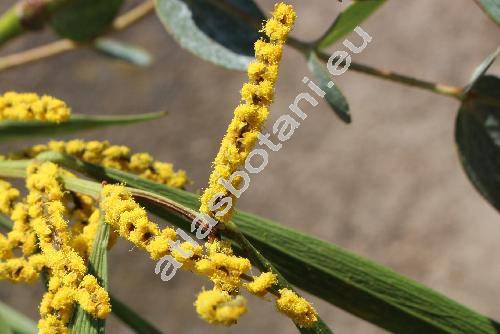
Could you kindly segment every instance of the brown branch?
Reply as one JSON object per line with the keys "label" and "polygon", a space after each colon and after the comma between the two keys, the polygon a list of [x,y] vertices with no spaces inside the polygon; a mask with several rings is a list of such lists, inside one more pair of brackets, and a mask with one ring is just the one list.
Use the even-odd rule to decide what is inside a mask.
{"label": "brown branch", "polygon": [[[62,39],[51,43],[24,51],[6,56],[0,58],[0,72],[9,69],[44,59],[83,47],[84,47],[88,44],[76,43],[68,39]],[[119,17],[115,20],[110,31],[119,31],[128,27],[142,19],[154,9],[154,1],[148,0]]]}

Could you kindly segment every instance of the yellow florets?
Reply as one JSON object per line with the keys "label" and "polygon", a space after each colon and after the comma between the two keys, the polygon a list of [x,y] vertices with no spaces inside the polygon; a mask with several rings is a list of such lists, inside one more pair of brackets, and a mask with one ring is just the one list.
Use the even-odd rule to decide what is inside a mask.
{"label": "yellow florets", "polygon": [[98,318],[104,319],[111,311],[110,301],[108,293],[98,284],[97,280],[94,276],[90,275],[86,275],[81,282],[77,294],[76,299],[82,308],[89,313],[94,315]]}
{"label": "yellow florets", "polygon": [[25,121],[34,120],[52,122],[58,123],[66,121],[70,118],[71,110],[64,102],[55,98],[48,96],[42,96],[32,93],[24,93],[8,92],[1,96],[0,97],[0,121],[5,120],[10,120]]}
{"label": "yellow florets", "polygon": [[13,207],[13,203],[20,197],[20,193],[18,189],[13,188],[11,184],[5,181],[0,180],[0,213],[7,215],[10,215]]}
{"label": "yellow florets", "polygon": [[259,296],[264,296],[267,292],[268,289],[277,283],[277,277],[275,273],[269,272],[265,272],[259,276],[253,277],[253,281],[244,285],[250,293]]}
{"label": "yellow florets", "polygon": [[39,323],[39,334],[63,333],[67,332],[66,325],[70,318],[74,301],[78,302],[83,309],[95,317],[104,317],[109,313],[111,308],[107,292],[97,284],[96,279],[90,275],[85,275],[87,269],[84,261],[70,245],[71,235],[65,218],[66,210],[64,203],[65,192],[60,182],[62,172],[57,165],[49,162],[39,165],[34,163],[28,167],[26,183],[29,193],[27,197],[28,213],[33,228],[39,240],[41,254],[45,259],[45,264],[49,269],[49,289],[44,296],[40,309],[41,319]]}
{"label": "yellow florets", "polygon": [[[232,215],[236,198],[232,195],[233,205],[223,216],[215,217],[210,208],[210,202],[216,194],[221,193],[225,196],[230,195],[226,189],[218,183],[222,179],[228,179],[230,175],[240,168],[253,148],[263,125],[268,116],[268,108],[274,97],[274,85],[277,79],[279,64],[286,39],[293,26],[296,16],[292,6],[281,3],[276,5],[272,17],[264,26],[263,32],[268,36],[270,42],[260,39],[255,44],[255,52],[256,60],[248,66],[249,83],[245,84],[241,90],[242,104],[236,108],[233,118],[223,139],[218,153],[214,161],[214,169],[210,177],[208,186],[201,197],[200,211],[213,217],[222,222],[228,222]],[[238,186],[242,179],[234,178],[233,186]]]}
{"label": "yellow florets", "polygon": [[70,155],[87,162],[132,173],[149,180],[176,188],[182,188],[189,182],[185,171],[181,170],[174,171],[173,164],[156,161],[147,153],[138,153],[132,154],[129,147],[117,145],[112,145],[107,141],[100,142],[96,141],[85,142],[81,140],[72,140],[67,142],[61,141],[51,141],[46,145],[36,145],[19,153],[11,157],[18,158],[35,158],[38,154],[48,151],[53,151]]}
{"label": "yellow florets", "polygon": [[131,193],[123,186],[119,185],[104,185],[102,191],[101,209],[104,211],[104,219],[107,224],[111,225],[120,236],[130,241],[140,248],[148,251],[153,259],[158,259],[169,252],[169,241],[175,239],[176,235],[172,229],[167,228],[162,232],[155,223],[150,221],[145,210],[136,203],[132,197]]}
{"label": "yellow florets", "polygon": [[200,316],[203,319],[209,323],[214,324],[222,324],[228,326],[236,323],[240,316],[246,312],[246,300],[240,296],[233,298],[226,292],[215,289],[214,290],[202,291],[198,296],[194,304],[197,312]]}
{"label": "yellow florets", "polygon": [[290,289],[281,289],[279,291],[280,297],[276,301],[276,306],[278,310],[283,313],[290,318],[300,327],[310,327],[314,325],[318,320],[316,311],[310,303],[306,300],[298,295]]}

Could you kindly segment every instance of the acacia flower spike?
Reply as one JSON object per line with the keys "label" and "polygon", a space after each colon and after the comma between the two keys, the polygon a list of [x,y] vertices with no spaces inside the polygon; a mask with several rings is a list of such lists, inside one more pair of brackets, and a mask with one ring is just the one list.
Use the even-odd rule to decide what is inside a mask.
{"label": "acacia flower spike", "polygon": [[164,162],[157,161],[148,153],[143,152],[139,153],[132,153],[129,147],[121,145],[113,145],[107,141],[84,141],[76,139],[67,142],[61,141],[51,141],[44,145],[36,145],[13,155],[7,158],[14,159],[34,158],[39,154],[48,151],[53,151],[70,155],[87,162],[132,173],[149,180],[176,188],[182,188],[189,182],[185,170],[174,170],[173,164]]}
{"label": "acacia flower spike", "polygon": [[[266,35],[269,41],[260,38],[255,44],[255,61],[249,65],[248,70],[249,82],[243,85],[241,92],[242,102],[234,111],[234,116],[221,143],[219,151],[213,163],[214,167],[209,179],[209,183],[201,198],[201,212],[217,218],[220,222],[227,223],[230,219],[234,210],[234,203],[236,199],[220,182],[226,180],[243,165],[245,160],[255,145],[262,127],[267,118],[269,113],[268,109],[274,98],[274,87],[278,74],[279,64],[287,37],[292,28],[296,18],[296,14],[291,6],[280,2],[275,7],[271,18],[264,25],[262,30]],[[233,206],[221,215],[215,216],[212,210],[214,199],[225,197],[231,196]],[[241,181],[241,177],[233,179],[233,186],[237,187]]]}
{"label": "acacia flower spike", "polygon": [[25,121],[33,120],[58,123],[66,121],[70,118],[71,113],[71,109],[67,106],[65,102],[50,96],[42,96],[32,93],[24,93],[8,92],[0,96],[0,121],[6,120]]}
{"label": "acacia flower spike", "polygon": [[49,270],[49,278],[48,291],[44,294],[40,307],[41,318],[38,324],[39,334],[64,334],[68,332],[67,325],[71,318],[74,302],[78,302],[83,309],[95,317],[104,318],[110,313],[111,307],[108,294],[105,289],[98,285],[96,279],[91,275],[86,274],[87,269],[84,261],[70,245],[71,233],[68,227],[68,223],[65,219],[66,210],[64,197],[65,191],[59,181],[64,173],[55,163],[47,162],[39,165],[34,163],[28,167],[27,172],[26,186],[29,191],[27,198],[29,219],[38,238],[41,253],[45,258],[46,266]]}

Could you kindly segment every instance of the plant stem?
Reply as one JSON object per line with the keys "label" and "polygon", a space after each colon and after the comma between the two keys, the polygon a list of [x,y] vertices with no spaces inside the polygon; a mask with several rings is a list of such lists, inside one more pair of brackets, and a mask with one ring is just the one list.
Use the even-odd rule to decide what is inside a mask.
{"label": "plant stem", "polygon": [[39,0],[35,1],[31,0],[23,0],[25,1],[20,1],[14,5],[1,16],[0,17],[0,46],[28,30],[37,30],[43,27],[44,24],[55,10],[66,4],[70,0]]}
{"label": "plant stem", "polygon": [[50,57],[59,54],[75,49],[79,46],[77,44],[68,39],[63,39],[45,45],[7,56],[0,58],[0,71],[15,67],[32,62]]}
{"label": "plant stem", "polygon": [[[380,69],[359,63],[352,62],[349,69],[353,71],[374,76],[378,78],[426,90],[440,95],[449,96],[457,99],[461,99],[463,92],[463,88],[459,87],[436,83],[431,82],[415,78],[387,70]],[[330,56],[324,52],[318,51],[318,57],[323,61],[327,62]],[[295,48],[297,47],[291,45]]]}
{"label": "plant stem", "polygon": [[21,24],[17,11],[17,7],[12,7],[0,17],[0,45],[4,44],[4,43],[13,38],[21,34],[24,30]]}
{"label": "plant stem", "polygon": [[[29,63],[37,61],[80,48],[89,45],[76,43],[68,39],[60,39],[60,40],[38,47],[6,56],[0,58],[0,71],[9,69]],[[139,5],[116,19],[113,24],[111,31],[119,31],[128,27],[142,19],[154,9],[154,3],[150,0],[148,0]],[[0,45],[1,43],[2,31],[0,30]],[[0,18],[0,28],[1,30],[1,20]]]}

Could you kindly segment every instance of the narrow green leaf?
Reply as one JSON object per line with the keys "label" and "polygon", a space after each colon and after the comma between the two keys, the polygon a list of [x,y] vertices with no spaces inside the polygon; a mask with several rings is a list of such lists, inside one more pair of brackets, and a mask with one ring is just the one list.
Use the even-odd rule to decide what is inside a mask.
{"label": "narrow green leaf", "polygon": [[123,303],[112,296],[111,295],[111,299],[113,314],[126,324],[138,334],[162,334],[162,332],[156,328],[146,320],[133,310]]}
{"label": "narrow green leaf", "polygon": [[496,59],[500,54],[500,45],[496,50],[487,56],[483,61],[475,70],[472,75],[468,86],[464,89],[464,94],[467,94],[476,83],[479,79],[480,79],[485,75],[487,71],[495,61]]}
{"label": "narrow green leaf", "polygon": [[342,11],[330,27],[320,39],[316,42],[317,48],[322,49],[327,48],[350,33],[359,25],[376,11],[386,0],[355,0]]}
{"label": "narrow green leaf", "polygon": [[111,24],[118,13],[120,8],[123,4],[123,0],[73,0],[66,5],[55,12],[52,17],[50,23],[52,27],[60,36],[74,40],[79,42],[83,42],[91,40],[102,34]]}
{"label": "narrow green leaf", "polygon": [[[440,294],[393,271],[324,241],[251,214],[237,210],[233,220],[243,233],[262,254],[272,262],[290,283],[355,315],[394,333],[415,334],[429,333],[498,334],[500,324]],[[191,193],[155,183],[125,172],[94,165],[52,153],[50,157],[46,152],[39,159],[49,158],[69,168],[81,171],[100,180],[114,180],[167,198],[194,210],[199,208],[198,196]],[[185,221],[164,208],[154,204],[145,202],[148,210],[189,231],[191,222]]]}
{"label": "narrow green leaf", "polygon": [[500,2],[497,0],[475,0],[478,4],[485,12],[495,23],[500,25]]}
{"label": "narrow green leaf", "polygon": [[138,66],[145,67],[152,65],[152,57],[150,53],[143,49],[134,45],[126,43],[112,39],[106,38],[99,38],[94,44],[95,48],[100,52],[108,56],[122,60]]}
{"label": "narrow green leaf", "polygon": [[265,17],[256,4],[251,0],[204,1],[200,0],[189,1],[185,0],[155,0],[157,13],[161,21],[169,33],[171,33],[180,45],[201,58],[216,64],[230,69],[245,70],[253,57],[253,44],[259,38],[258,27]]}
{"label": "narrow green leaf", "polygon": [[325,98],[332,109],[339,117],[343,121],[346,123],[351,123],[351,115],[350,115],[348,102],[342,93],[334,83],[329,73],[326,69],[324,63],[321,62],[315,52],[311,52],[309,56],[308,64],[309,68],[319,82],[318,81],[319,86],[322,90],[326,92]]}
{"label": "narrow green leaf", "polygon": [[482,76],[470,90],[459,110],[456,122],[455,137],[462,164],[470,180],[485,199],[491,203],[500,212],[500,78],[493,76]]}
{"label": "narrow green leaf", "polygon": [[0,142],[15,139],[23,139],[35,137],[41,137],[48,136],[53,137],[57,135],[61,135],[67,133],[73,133],[96,128],[112,126],[124,125],[148,121],[157,119],[166,115],[163,111],[156,113],[152,113],[132,115],[114,116],[100,116],[72,115],[69,121],[58,124],[54,123],[34,121],[0,121]]}
{"label": "narrow green leaf", "polygon": [[[88,272],[98,279],[99,284],[107,290],[108,290],[108,274],[107,253],[107,249],[109,238],[110,229],[108,224],[104,223],[104,221],[101,217],[98,229],[95,238],[91,255],[90,255],[88,264],[89,268]],[[105,320],[101,319],[96,319],[79,307],[76,308],[73,324],[71,331],[72,334],[101,334],[105,333]]]}
{"label": "narrow green leaf", "polygon": [[32,320],[5,304],[0,301],[0,314],[7,323],[11,331],[15,334],[35,334],[38,332],[36,324]]}

